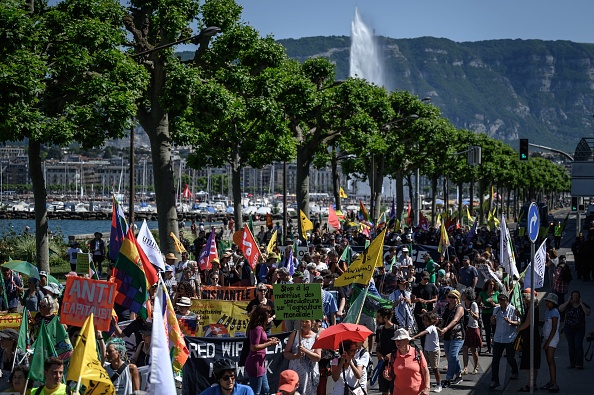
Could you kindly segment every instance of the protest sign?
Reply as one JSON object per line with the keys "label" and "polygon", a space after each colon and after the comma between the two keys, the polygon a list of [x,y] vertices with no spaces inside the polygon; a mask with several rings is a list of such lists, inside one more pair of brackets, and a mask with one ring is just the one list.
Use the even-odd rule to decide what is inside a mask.
{"label": "protest sign", "polygon": [[76,258],[77,263],[76,266],[76,273],[79,274],[84,275],[88,275],[89,273],[90,261],[90,255],[87,253],[77,253]]}
{"label": "protest sign", "polygon": [[315,284],[277,284],[273,285],[275,297],[274,303],[276,318],[280,320],[306,320],[323,319],[323,313],[321,289],[321,284],[313,283]]}
{"label": "protest sign", "polygon": [[94,280],[82,277],[68,276],[60,315],[64,324],[82,327],[87,317],[92,313],[94,314],[94,324],[96,329],[103,331],[109,331],[111,320],[111,314],[115,299],[115,283],[99,280]]}
{"label": "protest sign", "polygon": [[212,286],[202,286],[201,291],[202,299],[216,300],[239,301],[250,301],[256,297],[256,293],[255,286],[247,287],[242,287],[226,286],[222,287]]}
{"label": "protest sign", "polygon": [[21,323],[22,318],[22,314],[16,313],[6,313],[4,314],[0,314],[0,330],[2,330],[8,328],[19,328]]}
{"label": "protest sign", "polygon": [[[186,337],[186,343],[190,352],[190,356],[183,368],[183,374],[182,395],[194,395],[211,386],[215,381],[213,370],[213,365],[215,361],[226,358],[238,363],[244,340],[243,338],[210,338]],[[280,341],[278,345],[269,347],[266,351],[266,362],[268,381],[271,394],[276,393],[278,388],[279,373],[287,368],[288,362],[283,355],[283,351],[290,333],[282,333],[275,335]],[[248,378],[244,367],[237,367],[236,374],[236,382],[247,384]]]}

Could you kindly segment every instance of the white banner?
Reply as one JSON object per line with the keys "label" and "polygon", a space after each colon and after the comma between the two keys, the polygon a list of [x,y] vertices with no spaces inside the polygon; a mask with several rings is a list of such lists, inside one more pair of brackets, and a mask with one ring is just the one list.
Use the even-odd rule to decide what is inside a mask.
{"label": "white banner", "polygon": [[524,288],[538,289],[544,287],[544,281],[546,258],[546,239],[545,239],[535,254],[534,261],[535,272],[534,273],[535,281],[535,285],[536,286],[532,287],[531,280],[531,273],[532,263],[529,264],[526,273],[524,280]]}
{"label": "white banner", "polygon": [[502,213],[500,239],[500,261],[503,266],[508,274],[512,275],[519,279],[520,276],[516,264],[515,256],[514,255],[511,244],[512,240],[510,235],[509,230],[506,225],[505,217]]}
{"label": "white banner", "polygon": [[164,271],[165,267],[162,254],[159,247],[154,238],[147,225],[146,220],[143,220],[143,223],[138,234],[137,239],[139,245],[142,249],[151,263],[157,267]]}

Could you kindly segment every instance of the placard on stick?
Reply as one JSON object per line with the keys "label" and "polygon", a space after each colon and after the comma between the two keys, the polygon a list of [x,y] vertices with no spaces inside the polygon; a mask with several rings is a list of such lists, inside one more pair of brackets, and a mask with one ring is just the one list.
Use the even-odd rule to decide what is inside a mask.
{"label": "placard on stick", "polygon": [[277,284],[273,285],[274,297],[274,302],[276,319],[283,320],[306,320],[323,319],[322,295],[321,284],[314,283],[312,284]]}
{"label": "placard on stick", "polygon": [[86,275],[88,275],[90,266],[89,259],[89,254],[87,253],[78,253],[76,257],[77,259],[76,270],[77,274]]}

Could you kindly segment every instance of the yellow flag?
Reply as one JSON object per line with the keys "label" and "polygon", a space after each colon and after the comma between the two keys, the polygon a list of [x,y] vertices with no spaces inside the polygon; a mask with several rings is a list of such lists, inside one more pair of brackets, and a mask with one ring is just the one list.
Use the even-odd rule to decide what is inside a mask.
{"label": "yellow flag", "polygon": [[173,232],[171,232],[170,235],[173,238],[175,246],[176,251],[180,253],[183,252],[187,252],[185,248],[178,238],[177,238]]}
{"label": "yellow flag", "polygon": [[466,215],[468,219],[468,220],[470,223],[474,223],[474,219],[470,214],[468,207],[466,207]]}
{"label": "yellow flag", "polygon": [[394,232],[399,232],[401,228],[401,224],[400,220],[396,219],[395,218],[394,225]]}
{"label": "yellow flag", "polygon": [[341,187],[340,186],[339,194],[340,198],[348,198],[348,197],[343,188]]}
{"label": "yellow flag", "polygon": [[345,286],[353,283],[357,283],[367,285],[372,277],[374,272],[375,267],[383,265],[383,250],[385,233],[387,228],[384,228],[380,234],[373,240],[367,249],[354,260],[344,273],[337,278],[334,282],[335,286]]}
{"label": "yellow flag", "polygon": [[91,313],[84,323],[74,349],[70,362],[70,366],[66,380],[81,381],[79,382],[87,387],[85,393],[115,395],[115,388],[109,376],[99,360],[96,348],[96,344],[95,331],[93,323],[93,313]]}
{"label": "yellow flag", "polygon": [[313,224],[311,221],[305,214],[302,210],[300,210],[301,230],[302,235],[305,240],[306,236],[306,231],[311,230],[313,230]]}
{"label": "yellow flag", "polygon": [[496,207],[494,207],[492,211],[492,216],[494,223],[495,227],[498,227],[500,225],[500,221],[497,217],[496,212]]}
{"label": "yellow flag", "polygon": [[277,244],[277,230],[275,230],[272,235],[270,240],[267,246],[267,251],[269,254],[272,253]]}

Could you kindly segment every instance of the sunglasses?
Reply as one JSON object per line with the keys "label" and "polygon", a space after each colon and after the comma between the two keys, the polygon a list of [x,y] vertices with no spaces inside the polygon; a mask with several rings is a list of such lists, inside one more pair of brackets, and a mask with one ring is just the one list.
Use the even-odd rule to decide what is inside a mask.
{"label": "sunglasses", "polygon": [[258,289],[258,292],[265,292],[268,290],[264,289]]}
{"label": "sunglasses", "polygon": [[450,299],[457,299],[457,297],[452,295],[448,295],[447,298]]}
{"label": "sunglasses", "polygon": [[218,277],[211,277],[212,280],[217,280],[220,278]]}
{"label": "sunglasses", "polygon": [[221,377],[222,380],[227,381],[231,380],[231,379],[235,380],[235,375],[225,375]]}

